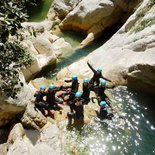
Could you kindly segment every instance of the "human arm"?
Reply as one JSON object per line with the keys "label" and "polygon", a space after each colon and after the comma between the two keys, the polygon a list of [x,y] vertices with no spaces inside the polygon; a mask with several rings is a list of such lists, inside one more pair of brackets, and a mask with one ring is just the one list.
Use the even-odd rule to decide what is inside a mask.
{"label": "human arm", "polygon": [[112,82],[111,80],[107,78],[102,75],[101,74],[101,78],[107,81]]}
{"label": "human arm", "polygon": [[95,73],[96,73],[96,70],[91,66],[93,65],[89,65],[91,64],[87,61],[87,64],[91,70]]}

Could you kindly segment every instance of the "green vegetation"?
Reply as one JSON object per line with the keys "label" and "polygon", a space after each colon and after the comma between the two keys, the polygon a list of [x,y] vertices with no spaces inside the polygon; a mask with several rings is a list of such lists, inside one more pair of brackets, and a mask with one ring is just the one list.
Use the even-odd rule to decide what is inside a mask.
{"label": "green vegetation", "polygon": [[144,16],[148,14],[148,13],[155,4],[155,0],[150,0],[148,4],[144,7],[139,10],[136,15],[137,16],[137,20],[133,27],[132,27],[130,31],[131,33],[134,32],[136,33],[141,31],[147,27],[150,26],[155,23],[155,20],[152,18],[147,18],[146,20]]}
{"label": "green vegetation", "polygon": [[0,3],[0,54],[0,88],[1,90],[5,95],[15,97],[15,85],[16,85],[20,82],[22,86],[22,84],[19,80],[19,74],[18,72],[20,67],[29,65],[32,61],[32,59],[28,53],[21,44],[22,38],[22,37],[19,31],[22,28],[21,23],[27,20],[26,4],[30,3],[31,0],[1,0]]}

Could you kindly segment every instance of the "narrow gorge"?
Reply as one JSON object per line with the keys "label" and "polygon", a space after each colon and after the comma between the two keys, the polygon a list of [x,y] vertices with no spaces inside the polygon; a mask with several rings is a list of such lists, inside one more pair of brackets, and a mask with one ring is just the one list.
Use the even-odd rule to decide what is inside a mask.
{"label": "narrow gorge", "polygon": [[[44,155],[103,155],[115,154],[118,155],[132,154],[136,155],[155,154],[155,118],[154,102],[155,86],[155,42],[154,38],[155,32],[155,1],[153,0],[92,0],[35,0],[36,6],[28,5],[28,12],[29,16],[28,21],[21,23],[22,30],[19,30],[22,36],[21,44],[30,55],[32,59],[32,63],[18,68],[19,80],[14,88],[18,92],[13,97],[6,95],[2,89],[0,92],[0,155],[31,155],[35,154]],[[73,75],[77,75],[80,83],[79,91],[82,91],[82,86],[83,78],[92,78],[92,72],[86,63],[89,62],[95,68],[101,67],[104,76],[113,82],[108,82],[108,86],[115,86],[114,89],[107,90],[106,94],[110,97],[113,106],[117,111],[113,120],[108,120],[102,121],[97,117],[96,112],[99,108],[98,104],[91,101],[88,105],[84,105],[84,122],[80,123],[68,124],[67,113],[70,107],[66,105],[60,105],[62,110],[53,112],[55,117],[45,116],[38,110],[34,106],[34,92],[39,89],[40,85],[44,85],[48,88],[49,84],[52,83],[57,86],[65,85],[64,80],[69,79]],[[94,97],[93,91],[90,96]],[[0,78],[4,75],[2,71]]]}

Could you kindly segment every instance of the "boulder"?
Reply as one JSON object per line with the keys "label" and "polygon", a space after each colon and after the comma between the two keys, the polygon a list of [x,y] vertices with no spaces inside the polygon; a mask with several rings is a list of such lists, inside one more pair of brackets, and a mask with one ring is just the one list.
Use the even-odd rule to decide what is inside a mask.
{"label": "boulder", "polygon": [[41,155],[45,155],[43,154],[49,155],[54,154],[59,155],[63,155],[65,154],[63,150],[61,138],[59,130],[55,125],[49,123],[41,129],[39,133],[39,131],[31,130],[25,130],[21,124],[20,123],[15,125],[9,135],[7,143],[5,144],[5,148],[2,149],[4,153],[7,147],[7,152],[5,155],[28,155],[36,154]]}
{"label": "boulder", "polygon": [[41,22],[26,22],[22,23],[22,26],[26,29],[31,32],[34,31],[37,33],[43,33],[45,31],[50,31],[53,25],[53,22],[49,20],[45,20]]}
{"label": "boulder", "polygon": [[64,19],[67,14],[72,10],[74,9],[77,4],[78,6],[78,3],[82,0],[68,0],[70,1],[66,0],[54,0],[52,7],[56,14],[60,19]]}
{"label": "boulder", "polygon": [[15,92],[17,93],[15,98],[4,96],[4,94],[0,92],[0,126],[2,126],[6,124],[11,121],[12,120],[19,114],[23,113],[23,112],[25,109],[27,104],[32,97],[33,91],[33,89],[27,85],[23,76],[21,72],[20,75],[20,80],[21,80],[18,85],[16,85],[17,90],[19,87],[20,91]]}
{"label": "boulder", "polygon": [[63,38],[59,38],[58,36],[54,35],[48,31],[43,32],[45,33],[39,34],[38,34],[36,38],[34,37],[33,37],[29,40],[24,40],[23,45],[27,50],[29,52],[33,59],[33,61],[31,65],[27,67],[23,67],[22,70],[23,73],[26,81],[28,81],[38,73],[45,67],[49,65],[51,66],[56,64],[56,59],[66,51],[70,51],[72,48],[70,44],[66,42]]}
{"label": "boulder", "polygon": [[114,1],[108,0],[95,0],[91,1],[83,0],[80,1],[76,0],[76,4],[73,6],[69,4],[73,1],[69,0],[71,1],[58,0],[60,1],[56,1],[52,4],[55,9],[55,11],[58,16],[62,21],[59,25],[61,29],[66,30],[70,29],[87,33],[88,37],[82,42],[82,45],[86,45],[96,38],[101,35],[101,34],[106,28],[110,27],[118,22],[127,18],[133,9],[139,2],[140,1],[133,1],[133,0],[129,2],[124,0],[112,0]]}
{"label": "boulder", "polygon": [[92,72],[88,67],[86,62],[89,61],[95,68],[99,66],[103,68],[103,75],[108,78],[112,80],[117,84],[126,84],[130,87],[144,91],[150,93],[155,94],[155,63],[155,43],[153,37],[155,33],[154,11],[155,5],[149,0],[144,0],[144,1],[131,17],[127,21],[121,29],[108,41],[102,46],[94,51],[85,58],[75,63],[64,69],[58,74],[57,78],[60,79],[71,74],[75,73],[79,76],[86,77],[92,77]]}
{"label": "boulder", "polygon": [[36,107],[35,109],[34,103],[29,103],[27,106],[25,111],[21,119],[21,121],[24,127],[33,129],[37,129],[38,130],[42,128],[47,122],[47,120],[45,116],[43,115],[42,114]]}

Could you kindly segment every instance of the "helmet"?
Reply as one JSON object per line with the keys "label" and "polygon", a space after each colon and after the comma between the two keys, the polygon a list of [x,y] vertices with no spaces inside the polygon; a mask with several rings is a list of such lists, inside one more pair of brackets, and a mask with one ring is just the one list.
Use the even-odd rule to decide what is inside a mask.
{"label": "helmet", "polygon": [[82,93],[80,92],[76,92],[75,97],[79,98],[80,97],[82,96]]}
{"label": "helmet", "polygon": [[53,89],[55,86],[52,84],[50,84],[49,87],[49,89]]}
{"label": "helmet", "polygon": [[97,67],[97,71],[101,72],[102,70],[103,69],[99,67],[98,69]]}
{"label": "helmet", "polygon": [[89,79],[87,78],[86,77],[83,81],[83,83],[89,83]]}
{"label": "helmet", "polygon": [[101,85],[106,85],[106,80],[103,79],[100,81]]}
{"label": "helmet", "polygon": [[72,80],[77,80],[77,75],[73,75],[72,78]]}
{"label": "helmet", "polygon": [[106,102],[105,101],[101,101],[100,104],[100,106],[105,106],[106,104]]}
{"label": "helmet", "polygon": [[46,86],[44,85],[40,85],[40,89],[46,89]]}

